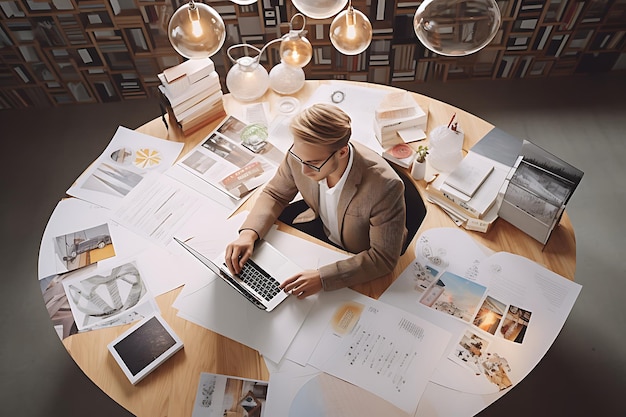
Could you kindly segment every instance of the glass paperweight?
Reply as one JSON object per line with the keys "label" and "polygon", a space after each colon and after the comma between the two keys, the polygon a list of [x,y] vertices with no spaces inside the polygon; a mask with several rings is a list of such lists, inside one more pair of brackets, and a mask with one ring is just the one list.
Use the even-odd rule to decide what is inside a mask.
{"label": "glass paperweight", "polygon": [[246,126],[240,134],[240,137],[244,146],[252,151],[256,153],[260,152],[266,144],[268,136],[268,130],[267,126],[258,123],[254,123]]}
{"label": "glass paperweight", "polygon": [[414,30],[419,40],[429,49],[438,54],[446,56],[463,56],[471,54],[481,49],[491,42],[499,29],[501,22],[501,15],[500,10],[495,0],[425,0],[418,8],[414,16]]}

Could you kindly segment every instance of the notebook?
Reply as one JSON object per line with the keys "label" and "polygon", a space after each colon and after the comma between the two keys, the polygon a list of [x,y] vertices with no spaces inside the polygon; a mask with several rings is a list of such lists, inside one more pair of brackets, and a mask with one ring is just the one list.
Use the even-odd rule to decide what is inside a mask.
{"label": "notebook", "polygon": [[253,254],[244,266],[240,274],[232,276],[224,261],[224,253],[211,260],[174,236],[175,240],[218,276],[258,308],[270,312],[289,296],[289,295],[278,287],[285,279],[301,271],[303,269],[287,258],[279,251],[266,241],[262,241],[257,245]]}

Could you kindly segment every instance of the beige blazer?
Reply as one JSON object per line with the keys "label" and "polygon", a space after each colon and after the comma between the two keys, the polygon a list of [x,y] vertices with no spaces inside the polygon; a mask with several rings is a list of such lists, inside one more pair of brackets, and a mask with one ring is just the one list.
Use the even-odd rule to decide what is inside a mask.
{"label": "beige blazer", "polygon": [[[398,261],[407,233],[405,222],[404,184],[392,168],[382,157],[363,145],[353,142],[354,154],[353,164],[339,200],[338,215],[338,222],[343,248],[355,255],[345,259],[319,268],[324,290],[332,290],[365,282],[385,275],[392,271]],[[287,155],[279,167],[276,174],[263,189],[241,228],[249,228],[255,230],[262,239],[285,208],[299,192],[311,210],[298,217],[297,221],[313,220],[318,215],[319,201],[319,184],[303,174],[300,162]]]}

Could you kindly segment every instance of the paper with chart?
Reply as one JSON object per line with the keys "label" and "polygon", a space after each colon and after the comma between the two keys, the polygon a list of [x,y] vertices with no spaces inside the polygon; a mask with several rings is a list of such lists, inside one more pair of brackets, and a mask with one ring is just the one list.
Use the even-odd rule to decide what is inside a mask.
{"label": "paper with chart", "polygon": [[450,336],[448,332],[412,314],[370,298],[365,304],[350,301],[338,306],[332,318],[314,351],[309,361],[312,366],[376,394],[409,414],[413,414],[429,379],[447,344]]}
{"label": "paper with chart", "polygon": [[[380,300],[414,314],[449,331],[452,335],[443,357],[432,376],[431,381],[449,388],[471,394],[492,394],[508,389],[524,378],[546,353],[561,329],[581,289],[580,285],[566,279],[523,257],[503,252],[487,255],[477,243],[467,243],[468,235],[456,229],[433,229],[425,232],[418,240],[415,260],[381,296]],[[471,297],[468,288],[484,288],[481,298]],[[468,298],[472,299],[471,310],[465,304]],[[460,286],[467,290],[459,291]]]}
{"label": "paper with chart", "polygon": [[82,173],[72,186],[67,190],[67,194],[110,209],[115,208],[128,193],[143,180],[148,173],[155,172],[163,172],[172,166],[183,148],[183,143],[168,141],[137,132],[133,130],[120,126],[104,151],[92,165]]}

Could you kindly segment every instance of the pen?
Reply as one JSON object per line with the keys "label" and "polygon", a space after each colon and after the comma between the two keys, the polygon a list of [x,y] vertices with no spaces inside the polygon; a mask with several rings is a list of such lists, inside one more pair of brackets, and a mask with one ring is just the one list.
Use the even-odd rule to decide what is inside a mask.
{"label": "pen", "polygon": [[447,127],[450,128],[452,124],[453,120],[454,121],[456,114],[455,112],[449,122]]}

